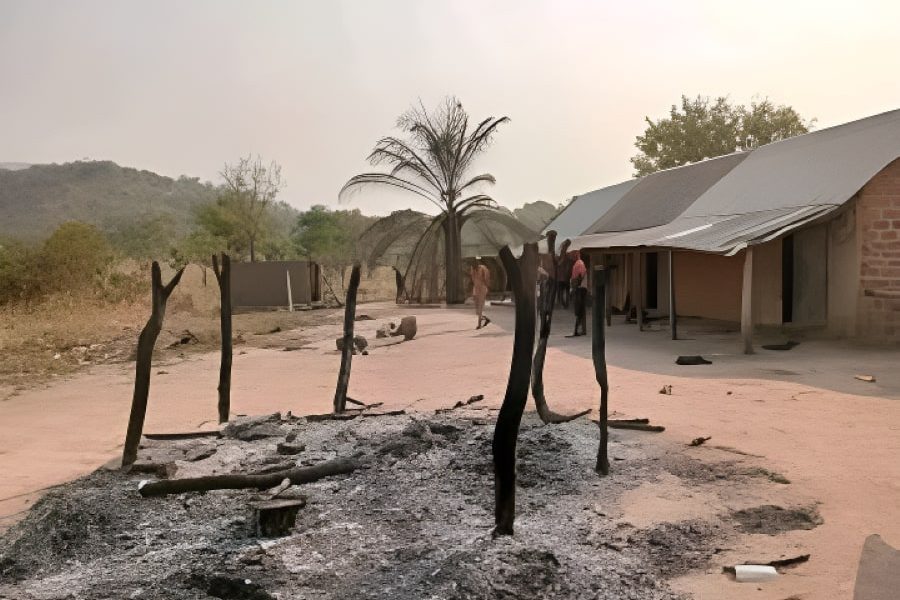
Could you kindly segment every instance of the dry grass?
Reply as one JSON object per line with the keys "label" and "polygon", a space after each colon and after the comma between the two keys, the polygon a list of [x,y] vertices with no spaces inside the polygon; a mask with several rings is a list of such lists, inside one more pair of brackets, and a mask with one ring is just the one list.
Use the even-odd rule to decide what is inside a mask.
{"label": "dry grass", "polygon": [[[114,301],[91,295],[57,295],[31,306],[0,306],[0,401],[21,390],[63,377],[97,364],[131,361],[138,335],[150,312],[149,280],[146,286],[140,286],[124,300]],[[194,265],[188,267],[169,301],[163,331],[157,343],[156,354],[158,359],[176,359],[188,352],[212,351],[220,346],[219,315],[219,291],[212,271],[207,269],[205,285],[201,268]],[[277,329],[284,331],[341,319],[341,310],[318,310],[306,312],[271,311],[234,314],[234,335],[237,343],[260,344],[259,336]],[[195,337],[189,345],[174,344],[186,329]],[[167,282],[174,272],[163,267],[163,280]],[[387,288],[384,276],[371,287]],[[379,296],[382,294],[367,294],[367,301]]]}

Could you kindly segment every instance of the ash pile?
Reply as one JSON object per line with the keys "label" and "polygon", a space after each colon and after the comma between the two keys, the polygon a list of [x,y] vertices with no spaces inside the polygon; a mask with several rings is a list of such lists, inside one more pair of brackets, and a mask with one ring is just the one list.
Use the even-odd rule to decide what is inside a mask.
{"label": "ash pile", "polygon": [[[47,493],[24,519],[0,538],[0,598],[31,599],[363,599],[568,598],[656,600],[679,598],[667,585],[667,579],[708,565],[718,543],[734,531],[720,520],[683,522],[642,529],[622,521],[616,505],[621,493],[665,472],[673,461],[659,460],[660,446],[647,444],[632,432],[613,432],[610,453],[616,460],[610,475],[602,480],[593,472],[598,432],[587,419],[545,427],[531,413],[524,416],[518,447],[518,517],[514,536],[492,539],[494,491],[491,446],[494,413],[466,406],[437,414],[358,415],[349,420],[319,420],[277,415],[236,420],[217,437],[183,440],[144,440],[133,472],[101,470]],[[297,486],[285,481],[271,489],[228,489],[143,497],[138,486],[229,474],[276,474],[344,459],[353,461],[353,469]],[[292,508],[276,519],[285,532],[260,531],[260,506],[279,502]]]}

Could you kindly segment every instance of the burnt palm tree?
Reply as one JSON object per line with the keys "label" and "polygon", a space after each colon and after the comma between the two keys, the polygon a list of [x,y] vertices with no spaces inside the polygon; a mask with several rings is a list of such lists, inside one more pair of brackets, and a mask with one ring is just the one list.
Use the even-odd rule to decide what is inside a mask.
{"label": "burnt palm tree", "polygon": [[499,125],[508,121],[507,117],[488,117],[470,129],[468,116],[459,100],[449,96],[438,109],[429,113],[421,103],[398,118],[398,126],[406,135],[407,140],[391,136],[380,139],[367,159],[373,165],[391,165],[390,172],[363,173],[352,178],[341,188],[340,197],[368,185],[375,184],[409,192],[432,203],[440,211],[428,229],[429,233],[439,228],[443,238],[445,289],[448,304],[464,302],[461,231],[464,224],[475,212],[496,209],[493,199],[477,190],[496,182],[494,176],[488,173],[473,175],[469,173],[475,158],[485,150]]}

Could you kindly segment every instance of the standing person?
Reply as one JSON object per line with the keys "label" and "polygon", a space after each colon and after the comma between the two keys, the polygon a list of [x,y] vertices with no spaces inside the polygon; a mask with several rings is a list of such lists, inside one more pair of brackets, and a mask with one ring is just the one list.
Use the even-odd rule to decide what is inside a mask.
{"label": "standing person", "polygon": [[[575,260],[572,267],[571,277],[572,297],[576,321],[573,335],[567,337],[574,337],[586,335],[586,309],[587,287],[587,272],[586,267],[580,256],[580,252],[575,251]],[[581,329],[581,333],[579,333],[579,324]]]}
{"label": "standing person", "polygon": [[476,257],[476,263],[471,267],[470,274],[473,286],[473,295],[477,318],[477,329],[487,325],[491,322],[483,313],[486,299],[490,284],[490,272],[486,265],[480,263],[480,257]]}

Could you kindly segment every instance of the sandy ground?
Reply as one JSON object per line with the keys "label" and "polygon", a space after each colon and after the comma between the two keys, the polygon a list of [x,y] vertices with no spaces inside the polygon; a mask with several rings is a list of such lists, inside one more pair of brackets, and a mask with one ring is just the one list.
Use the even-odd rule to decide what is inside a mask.
{"label": "sandy ground", "polygon": [[[617,322],[609,331],[611,409],[625,416],[646,417],[667,427],[666,440],[683,443],[701,435],[713,438],[700,448],[684,449],[703,459],[741,458],[734,450],[760,456],[767,468],[788,478],[792,483],[730,494],[727,485],[702,494],[676,477],[647,482],[626,496],[623,508],[628,519],[648,523],[767,503],[784,505],[817,502],[825,523],[810,531],[792,531],[778,536],[751,535],[724,551],[716,568],[682,578],[675,585],[699,598],[813,599],[850,598],[862,541],[871,533],[880,533],[889,544],[900,547],[900,421],[898,353],[825,342],[806,342],[787,353],[763,352],[748,357],[737,353],[737,339],[728,335],[697,335],[687,327],[683,334],[693,340],[671,342],[664,332],[638,332]],[[106,365],[42,389],[28,390],[0,403],[0,524],[10,522],[37,498],[35,491],[91,471],[119,453],[129,410],[133,372],[127,365]],[[420,334],[415,341],[378,349],[354,360],[350,395],[367,402],[384,401],[388,407],[431,410],[480,393],[497,406],[504,393],[511,349],[512,310],[494,306],[488,311],[496,324],[476,332],[471,309],[408,311],[418,317]],[[340,356],[331,349],[339,326],[324,325],[303,331],[301,343],[296,332],[278,333],[293,351],[249,347],[234,360],[233,412],[248,414],[292,410],[296,415],[329,410]],[[198,354],[176,363],[157,365],[153,381],[146,431],[181,431],[214,425],[218,358],[216,354]],[[564,339],[572,321],[559,314],[547,359],[545,383],[550,405],[559,412],[597,405],[588,338]],[[739,585],[724,579],[718,568],[738,560],[773,558],[801,553],[811,553],[810,562],[789,571],[772,584]],[[358,332],[373,339],[379,317],[392,315],[389,305],[365,305],[359,309],[377,320],[358,322]],[[713,359],[713,366],[675,367],[675,355],[701,353]],[[858,372],[875,374],[878,383],[862,383],[852,378]],[[665,384],[673,386],[672,396],[658,393]]]}

